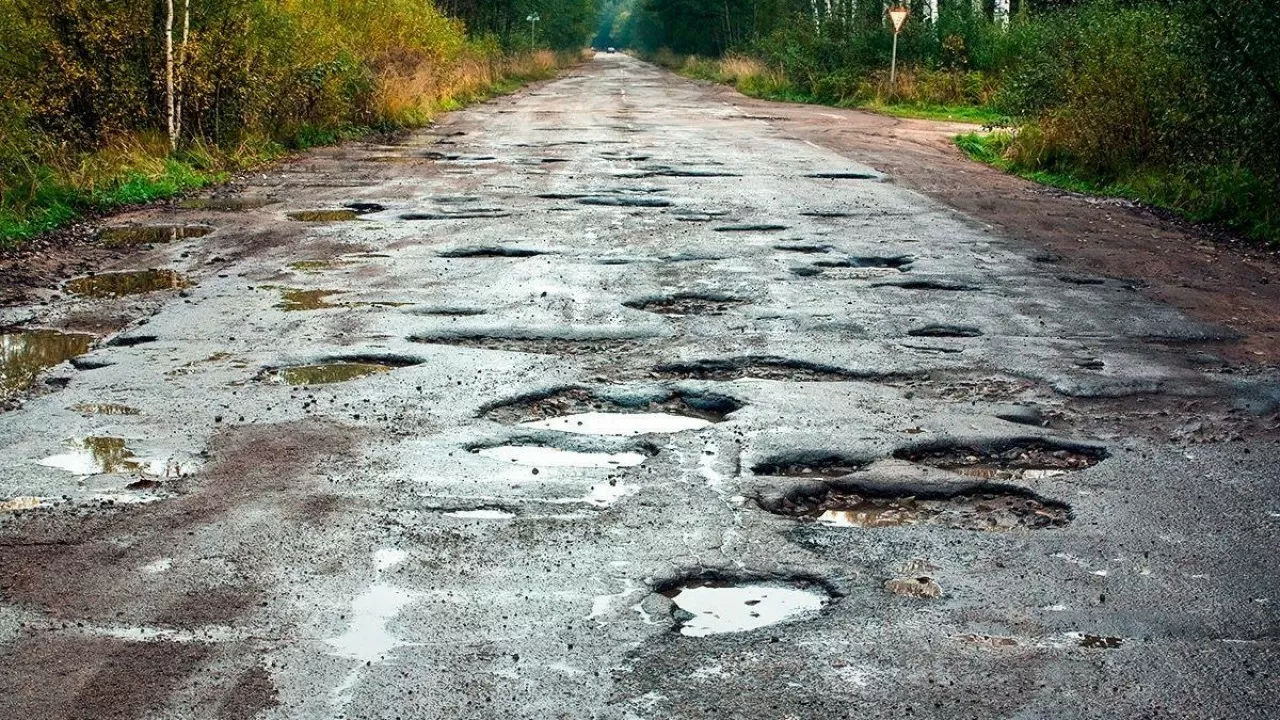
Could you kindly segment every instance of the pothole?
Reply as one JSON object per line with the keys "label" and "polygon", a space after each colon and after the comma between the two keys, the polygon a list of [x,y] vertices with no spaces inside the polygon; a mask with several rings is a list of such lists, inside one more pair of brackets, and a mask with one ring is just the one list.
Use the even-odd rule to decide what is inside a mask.
{"label": "pothole", "polygon": [[878,179],[878,175],[866,172],[844,171],[838,172],[821,172],[806,174],[805,177],[815,179],[850,180],[869,180]]}
{"label": "pothole", "polygon": [[179,202],[178,207],[185,209],[190,209],[235,212],[257,209],[276,202],[270,199],[262,198],[189,198]]}
{"label": "pothole", "polygon": [[714,359],[669,363],[657,366],[653,370],[654,375],[661,378],[730,381],[741,379],[759,379],[810,382],[835,382],[859,379],[862,375],[841,368],[774,356],[751,356],[724,360]]}
{"label": "pothole", "polygon": [[724,171],[714,170],[692,169],[661,167],[646,169],[642,172],[645,176],[654,177],[699,178],[722,178],[741,177],[741,174]]}
{"label": "pothole", "polygon": [[66,453],[56,455],[37,461],[41,465],[62,470],[78,476],[119,473],[141,473],[151,468],[148,462],[138,460],[133,452],[127,448],[127,442],[123,437],[85,437],[81,447]]}
{"label": "pothole", "polygon": [[350,209],[325,209],[319,210],[298,211],[286,213],[289,218],[296,221],[315,223],[344,222],[358,219],[360,213]]}
{"label": "pothole", "polygon": [[634,349],[638,344],[636,340],[620,338],[596,338],[506,337],[483,334],[452,333],[429,335],[415,335],[408,338],[412,342],[524,353],[567,356],[590,355],[624,352]]}
{"label": "pothole", "polygon": [[113,298],[164,290],[177,290],[189,287],[190,283],[185,277],[175,270],[146,270],[102,273],[73,279],[67,282],[65,286],[66,291],[74,295],[91,298]]}
{"label": "pothole", "polygon": [[838,259],[818,260],[812,263],[816,266],[830,268],[886,268],[907,271],[916,258],[910,255],[897,255],[895,256],[850,256]]}
{"label": "pothole", "polygon": [[920,575],[922,576],[893,578],[885,582],[885,589],[891,594],[903,597],[934,599],[941,597],[943,593],[939,584],[930,576]]}
{"label": "pothole", "polygon": [[809,211],[801,211],[800,216],[823,218],[843,218],[854,217],[854,214],[846,211],[818,210],[813,210]]}
{"label": "pothole", "polygon": [[407,213],[399,216],[400,220],[415,221],[456,220],[501,218],[510,216],[511,212],[498,208],[469,208],[444,212],[429,212]]}
{"label": "pothole", "polygon": [[27,389],[43,370],[88,352],[94,340],[92,335],[76,333],[66,333],[49,329],[33,329],[29,330],[6,330],[0,333],[0,398]]}
{"label": "pothole", "polygon": [[483,414],[493,420],[529,428],[588,435],[629,436],[647,434],[667,434],[703,428],[724,420],[726,415],[741,407],[737,401],[721,395],[674,392],[615,398],[601,396],[583,388],[571,388],[517,399],[488,409]]}
{"label": "pothole", "polygon": [[288,385],[312,385],[340,383],[419,364],[418,360],[393,356],[380,356],[372,355],[337,358],[312,364],[268,369],[260,375],[260,379],[269,379]]}
{"label": "pothole", "polygon": [[212,227],[198,225],[164,225],[160,226],[131,226],[106,228],[99,232],[98,239],[103,245],[109,247],[116,247],[171,243],[179,240],[202,237],[214,232]]}
{"label": "pothole", "polygon": [[340,293],[341,291],[316,289],[311,290],[295,289],[281,289],[282,301],[274,307],[287,312],[337,308],[342,306],[327,302],[326,298]]}
{"label": "pothole", "polygon": [[135,408],[121,404],[111,403],[99,403],[95,404],[80,404],[72,406],[68,409],[83,415],[90,416],[96,415],[111,416],[133,416],[141,414],[141,411]]}
{"label": "pothole", "polygon": [[657,592],[671,600],[674,606],[673,615],[682,636],[703,637],[713,635],[746,632],[781,623],[817,616],[833,599],[831,593],[819,583],[805,580],[738,580],[711,577],[682,581],[658,588]]}
{"label": "pothole", "polygon": [[726,233],[749,232],[770,232],[786,230],[789,226],[774,224],[735,224],[716,227],[712,231]]}
{"label": "pothole", "polygon": [[1121,647],[1124,642],[1123,638],[1112,636],[1105,636],[1085,633],[1081,633],[1076,643],[1081,647],[1092,649],[1116,649]]}
{"label": "pothole", "polygon": [[752,473],[760,476],[783,477],[814,477],[831,478],[847,476],[864,469],[868,463],[839,455],[815,453],[794,453],[755,465],[752,469]]}
{"label": "pothole", "polygon": [[987,449],[970,446],[954,445],[918,449],[900,450],[894,453],[895,458],[950,471],[963,476],[987,480],[1031,480],[1051,478],[1092,467],[1108,456],[1103,449],[1068,446],[1037,440],[1011,442]]}
{"label": "pothole", "polygon": [[697,293],[678,293],[669,296],[629,301],[623,303],[624,307],[670,316],[703,315],[716,315],[723,314],[731,308],[746,304],[748,300],[725,295]]}
{"label": "pothole", "polygon": [[815,254],[826,253],[832,250],[833,246],[826,244],[807,244],[801,243],[799,244],[777,244],[772,247],[777,250],[807,254]]}
{"label": "pothole", "polygon": [[446,250],[438,254],[440,257],[451,258],[525,258],[545,254],[545,251],[526,248],[503,246],[475,246]]}
{"label": "pothole", "polygon": [[984,334],[978,328],[970,326],[948,325],[939,324],[925,326],[908,330],[907,335],[914,337],[947,338],[962,338],[977,337]]}
{"label": "pothole", "polygon": [[874,283],[872,287],[896,287],[909,290],[931,290],[959,292],[968,291],[977,291],[978,287],[968,284],[953,281],[930,279],[905,279]]}
{"label": "pothole", "polygon": [[535,468],[550,467],[605,468],[632,467],[641,464],[656,452],[656,448],[644,453],[637,448],[611,452],[570,449],[528,442],[513,443],[472,448],[469,452],[497,460]]}
{"label": "pothole", "polygon": [[597,206],[637,207],[654,208],[672,206],[672,201],[662,198],[638,196],[610,196],[600,195],[581,197],[576,200],[578,204]]}
{"label": "pothole", "polygon": [[1065,504],[1040,498],[1020,488],[993,487],[985,491],[925,496],[883,493],[856,487],[845,489],[827,487],[816,494],[791,497],[774,502],[761,502],[761,507],[767,511],[833,527],[879,528],[924,525],[979,531],[1010,531],[1020,529],[1045,529],[1065,526],[1071,522],[1070,508]]}

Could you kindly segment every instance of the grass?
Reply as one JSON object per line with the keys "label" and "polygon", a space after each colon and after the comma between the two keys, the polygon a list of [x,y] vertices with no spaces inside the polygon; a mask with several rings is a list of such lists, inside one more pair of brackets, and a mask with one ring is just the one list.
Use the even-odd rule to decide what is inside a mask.
{"label": "grass", "polygon": [[970,158],[1040,184],[1089,195],[1121,198],[1169,211],[1193,222],[1215,224],[1238,232],[1249,238],[1275,246],[1280,245],[1280,205],[1275,201],[1280,192],[1273,183],[1234,166],[1171,168],[1147,168],[1131,171],[1117,178],[1099,178],[1061,166],[1041,167],[1018,161],[1018,137],[1011,132],[994,132],[986,134],[969,133],[956,136],[955,145]]}
{"label": "grass", "polygon": [[1006,126],[1011,122],[1008,116],[991,108],[965,105],[942,105],[915,103],[884,103],[873,101],[855,106],[859,109],[897,117],[978,124],[986,126]]}

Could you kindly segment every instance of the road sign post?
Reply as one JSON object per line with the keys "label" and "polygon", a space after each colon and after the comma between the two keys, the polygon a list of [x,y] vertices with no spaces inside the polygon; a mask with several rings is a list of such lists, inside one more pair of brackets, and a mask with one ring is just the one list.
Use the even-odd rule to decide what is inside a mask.
{"label": "road sign post", "polygon": [[530,37],[531,41],[531,50],[535,47],[535,34],[536,24],[540,19],[539,13],[532,13],[527,16],[527,20],[531,23],[531,33]]}
{"label": "road sign post", "polygon": [[909,14],[909,9],[903,5],[889,8],[888,13],[894,28],[891,62],[890,88],[892,92],[895,87],[896,73],[896,52],[898,36]]}

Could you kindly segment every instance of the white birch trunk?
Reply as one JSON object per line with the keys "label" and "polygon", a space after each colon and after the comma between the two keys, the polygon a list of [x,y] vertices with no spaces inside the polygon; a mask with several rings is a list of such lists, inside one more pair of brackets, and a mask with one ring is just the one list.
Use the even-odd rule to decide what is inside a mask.
{"label": "white birch trunk", "polygon": [[166,94],[167,116],[167,128],[170,141],[171,149],[176,149],[177,145],[175,118],[174,73],[173,34],[174,13],[173,0],[166,0],[165,50],[166,66]]}
{"label": "white birch trunk", "polygon": [[187,73],[186,65],[187,59],[187,51],[190,28],[190,0],[183,0],[183,23],[178,56],[175,95],[175,141],[180,139],[182,131],[183,119],[183,109],[184,79]]}
{"label": "white birch trunk", "polygon": [[1002,26],[1007,26],[1009,22],[1010,12],[1010,0],[995,0],[994,5],[994,18],[997,23]]}

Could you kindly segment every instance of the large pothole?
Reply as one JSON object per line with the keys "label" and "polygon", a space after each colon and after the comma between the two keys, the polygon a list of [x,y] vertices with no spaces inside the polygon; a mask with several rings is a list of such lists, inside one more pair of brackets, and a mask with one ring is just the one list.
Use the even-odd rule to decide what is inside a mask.
{"label": "large pothole", "polygon": [[909,270],[911,265],[914,261],[914,257],[910,255],[895,255],[893,256],[848,256],[836,259],[826,259],[813,261],[815,266],[827,268],[879,268],[896,269],[903,271]]}
{"label": "large pothole", "polygon": [[746,304],[747,300],[728,295],[718,294],[696,293],[690,292],[623,302],[624,307],[671,316],[702,315],[720,315],[734,307]]}
{"label": "large pothole", "polygon": [[1063,444],[1035,439],[1006,442],[984,448],[966,444],[944,445],[900,450],[894,453],[895,458],[945,470],[967,477],[989,480],[1030,480],[1052,478],[1091,467],[1107,457],[1106,451],[1100,448]]}
{"label": "large pothole", "polygon": [[653,374],[660,378],[720,381],[730,381],[742,379],[759,379],[810,382],[836,382],[857,379],[862,375],[842,368],[775,356],[749,356],[729,359],[705,359],[693,361],[667,363],[653,368]]}
{"label": "large pothole", "polygon": [[267,369],[260,373],[259,379],[273,381],[289,385],[314,385],[340,383],[386,372],[399,368],[420,364],[421,360],[391,355],[354,355],[337,358],[330,358],[316,363]]}
{"label": "large pothole", "polygon": [[488,408],[482,414],[493,420],[527,428],[590,435],[627,436],[649,434],[664,434],[700,429],[724,420],[727,415],[742,406],[737,401],[722,395],[689,393],[681,391],[664,391],[608,396],[583,388],[569,388],[516,399]]}
{"label": "large pothole", "polygon": [[94,336],[80,333],[66,333],[50,329],[25,329],[0,331],[0,399],[28,388],[43,370],[88,352],[94,340]]}
{"label": "large pothole", "polygon": [[629,441],[620,447],[617,443],[583,442],[564,442],[557,438],[535,437],[522,437],[499,443],[473,445],[468,448],[469,452],[485,457],[514,464],[536,468],[559,467],[590,468],[620,468],[637,466],[658,453],[658,448],[652,444]]}
{"label": "large pothole", "polygon": [[66,291],[74,295],[91,298],[113,298],[164,290],[180,290],[190,286],[189,281],[181,274],[172,270],[149,270],[113,272],[96,274],[73,279],[67,282],[65,286]]}
{"label": "large pothole", "polygon": [[816,492],[795,494],[775,501],[760,501],[760,506],[767,511],[829,526],[842,527],[875,528],[927,525],[978,531],[1010,531],[1020,529],[1045,529],[1066,526],[1071,520],[1070,508],[1066,504],[1041,498],[1021,488],[994,486],[962,492],[911,495],[885,492],[854,486],[844,488],[828,486]]}
{"label": "large pothole", "polygon": [[201,225],[162,225],[158,226],[125,226],[105,228],[99,232],[98,239],[105,247],[119,247],[169,243],[185,239],[202,237],[214,232],[212,227]]}
{"label": "large pothole", "polygon": [[569,338],[526,336],[505,336],[490,334],[460,332],[414,335],[408,338],[411,342],[536,354],[566,356],[597,355],[630,351],[638,345],[638,340],[627,338],[603,337],[573,337]]}
{"label": "large pothole", "polygon": [[439,253],[439,257],[450,258],[525,258],[545,254],[546,251],[528,248],[505,246],[473,246],[446,250]]}
{"label": "large pothole", "polygon": [[746,632],[786,622],[815,617],[834,600],[833,593],[821,583],[804,578],[752,579],[738,579],[711,574],[666,583],[655,588],[656,592],[671,600],[673,617],[682,636],[695,637]]}

